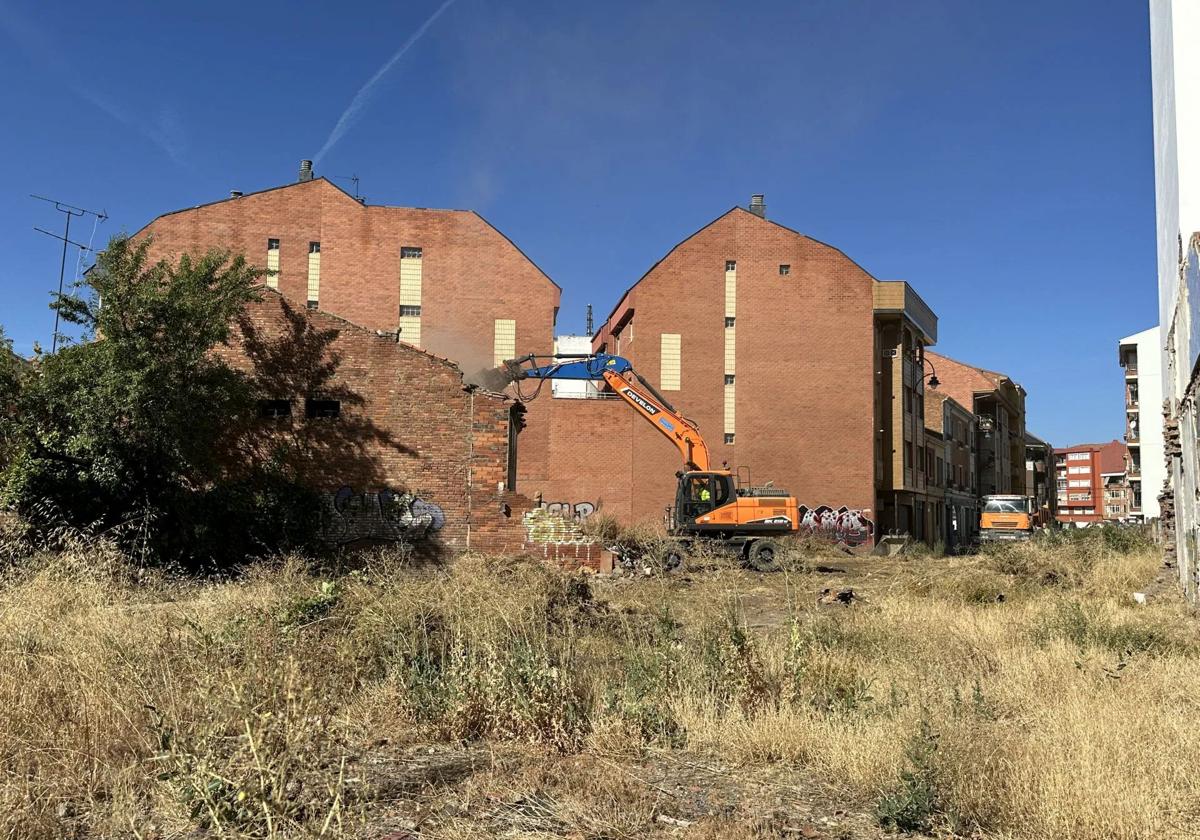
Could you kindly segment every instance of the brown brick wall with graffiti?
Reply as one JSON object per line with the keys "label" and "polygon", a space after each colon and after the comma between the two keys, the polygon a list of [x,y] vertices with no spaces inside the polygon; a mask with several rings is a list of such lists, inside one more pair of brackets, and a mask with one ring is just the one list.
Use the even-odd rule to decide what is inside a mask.
{"label": "brown brick wall with graffiti", "polygon": [[254,378],[263,401],[252,459],[280,458],[294,466],[306,484],[326,494],[321,533],[331,543],[402,540],[419,544],[427,540],[449,550],[519,551],[527,538],[522,516],[533,506],[527,498],[504,489],[511,403],[507,398],[464,385],[461,371],[449,362],[324,313],[306,311],[277,293],[264,289],[262,300],[249,306],[222,355]]}
{"label": "brown brick wall with graffiti", "polygon": [[[514,320],[513,355],[552,353],[555,321],[561,290],[501,232],[472,211],[364,205],[322,177],[161,215],[135,235],[152,239],[151,256],[175,260],[182,254],[224,249],[245,255],[251,264],[267,269],[268,242],[278,244],[278,291],[302,308],[307,306],[309,243],[320,243],[318,308],[368,329],[395,332],[401,324],[401,260],[404,249],[420,249],[420,347],[457,363],[470,379],[476,372],[493,367],[498,320]],[[522,442],[521,476],[532,481],[547,478],[549,423],[541,405],[532,407]]]}

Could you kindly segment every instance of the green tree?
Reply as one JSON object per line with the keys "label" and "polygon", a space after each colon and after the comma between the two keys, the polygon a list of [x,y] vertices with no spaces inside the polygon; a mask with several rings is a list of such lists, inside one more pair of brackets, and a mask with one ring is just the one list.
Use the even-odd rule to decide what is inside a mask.
{"label": "green tree", "polygon": [[23,367],[21,360],[13,353],[11,341],[6,337],[2,328],[0,328],[0,468],[8,461],[13,444],[12,435],[14,431],[20,385],[20,377]]}
{"label": "green tree", "polygon": [[5,498],[35,524],[107,527],[135,523],[143,541],[148,533],[156,557],[206,562],[240,549],[238,513],[253,519],[254,507],[275,500],[289,482],[263,468],[248,470],[234,455],[239,434],[249,428],[256,404],[251,378],[227,364],[216,350],[229,340],[232,323],[255,297],[259,272],[241,257],[215,252],[199,257],[182,256],[177,264],[150,261],[147,243],[119,237],[112,240],[82,284],[52,304],[66,322],[82,326],[83,340],[44,358],[16,392],[17,412],[6,421],[14,452],[2,475]]}

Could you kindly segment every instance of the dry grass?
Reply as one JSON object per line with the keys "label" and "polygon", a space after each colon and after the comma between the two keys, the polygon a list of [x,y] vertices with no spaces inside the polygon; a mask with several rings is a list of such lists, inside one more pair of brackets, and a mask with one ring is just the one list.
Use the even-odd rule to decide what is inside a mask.
{"label": "dry grass", "polygon": [[[170,837],[198,829],[223,837],[356,836],[399,807],[423,813],[422,836],[641,836],[678,830],[658,815],[694,822],[689,837],[773,836],[759,817],[773,808],[803,815],[817,796],[868,815],[851,836],[874,836],[873,822],[1008,839],[1199,837],[1200,782],[1191,768],[1200,749],[1200,642],[1194,618],[1172,597],[1137,607],[1129,596],[1158,569],[1154,550],[1087,539],[965,557],[898,562],[855,583],[868,597],[849,608],[816,606],[813,594],[826,582],[803,570],[761,577],[716,562],[697,574],[587,583],[525,561],[466,556],[445,570],[413,568],[401,553],[379,554],[354,573],[321,576],[299,559],[263,566],[230,583],[184,583],[132,573],[126,561],[98,540],[20,562],[0,586],[0,836]],[[381,754],[412,766],[410,750],[464,743],[486,744],[489,766],[400,797],[378,771]],[[701,779],[685,796],[663,780],[682,774]],[[427,816],[448,795],[460,805]]]}

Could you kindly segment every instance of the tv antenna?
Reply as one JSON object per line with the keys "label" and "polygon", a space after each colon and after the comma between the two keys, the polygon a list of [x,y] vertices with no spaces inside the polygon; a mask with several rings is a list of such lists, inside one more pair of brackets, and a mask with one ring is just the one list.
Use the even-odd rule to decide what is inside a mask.
{"label": "tv antenna", "polygon": [[[81,249],[92,250],[87,246],[83,246],[69,239],[71,218],[93,215],[98,223],[105,220],[109,217],[105,211],[96,211],[71,205],[57,200],[37,195],[31,193],[31,197],[54,205],[56,210],[65,215],[65,226],[64,233],[60,236],[35,227],[35,231],[60,239],[63,243],[58,290],[58,297],[62,298],[65,272],[65,264],[68,244],[75,245]],[[52,337],[52,353],[56,352],[59,331],[60,317],[59,311],[56,307],[54,331]]]}
{"label": "tv antenna", "polygon": [[361,198],[359,188],[360,178],[355,174],[347,176],[343,175],[337,175],[325,176],[337,180],[349,181],[353,183],[354,195],[356,199]]}

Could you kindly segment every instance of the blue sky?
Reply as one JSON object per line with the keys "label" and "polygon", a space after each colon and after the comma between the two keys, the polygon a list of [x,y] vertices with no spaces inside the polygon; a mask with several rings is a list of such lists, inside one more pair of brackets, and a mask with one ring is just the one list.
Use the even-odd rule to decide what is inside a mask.
{"label": "blue sky", "polygon": [[[21,353],[50,340],[49,292],[57,283],[59,244],[31,227],[61,230],[62,218],[30,192],[109,212],[94,241],[137,228],[162,212],[290,181],[301,158],[318,156],[318,175],[358,175],[368,202],[476,209],[511,237],[564,288],[560,330],[581,331],[586,302],[603,317],[625,289],[676,242],[755,192],[766,193],[770,218],[839,247],[878,278],[910,280],[941,318],[938,351],[1012,374],[1029,392],[1029,427],[1058,445],[1121,435],[1122,393],[1115,341],[1152,325],[1157,313],[1147,4],[1135,1],[798,0],[749,4],[704,0],[594,3],[413,0],[380,4],[119,2],[59,5],[0,0],[0,247],[0,321]],[[343,117],[365,84],[428,22],[425,30]],[[87,243],[94,232],[90,219],[73,222],[72,238]]]}

